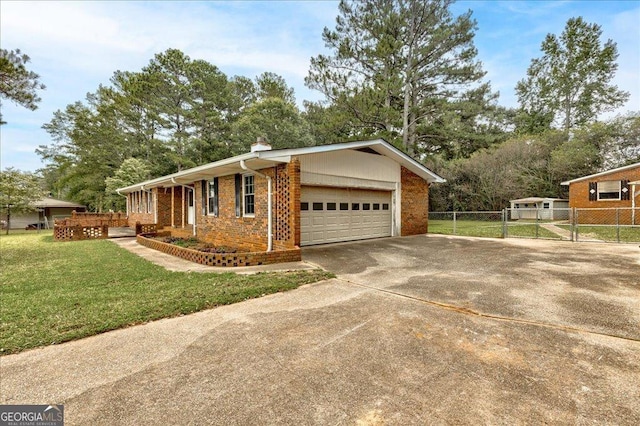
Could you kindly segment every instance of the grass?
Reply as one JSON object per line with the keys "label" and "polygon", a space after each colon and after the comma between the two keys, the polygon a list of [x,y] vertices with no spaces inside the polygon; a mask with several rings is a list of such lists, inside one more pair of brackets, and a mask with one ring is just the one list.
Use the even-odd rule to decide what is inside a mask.
{"label": "grass", "polygon": [[[439,220],[429,219],[429,233],[450,235],[482,237],[502,238],[502,222],[491,221],[457,220],[456,225],[455,234],[452,220]],[[519,237],[536,238],[536,223],[523,222],[515,224],[509,223],[508,235],[511,237]],[[560,239],[558,235],[539,226],[537,237],[542,238]]]}
{"label": "grass", "polygon": [[[618,238],[616,228],[615,226],[602,226],[578,225],[578,240],[593,240],[593,239],[610,242],[617,242]],[[619,234],[620,242],[629,243],[640,242],[640,226],[630,227],[620,227]],[[568,225],[559,225],[565,229],[569,229]]]}
{"label": "grass", "polygon": [[59,343],[162,318],[177,316],[296,288],[301,285],[329,278],[334,275],[320,270],[283,273],[264,273],[247,276],[231,273],[189,273],[168,271],[129,252],[106,240],[96,240],[73,242],[54,242],[51,232],[32,233],[28,234],[20,233],[0,236],[0,354],[16,353],[31,348]]}

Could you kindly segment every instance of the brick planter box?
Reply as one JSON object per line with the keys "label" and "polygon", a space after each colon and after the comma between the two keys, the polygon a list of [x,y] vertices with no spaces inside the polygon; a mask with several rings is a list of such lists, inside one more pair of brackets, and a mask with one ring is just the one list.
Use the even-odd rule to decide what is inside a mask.
{"label": "brick planter box", "polygon": [[301,260],[301,252],[300,248],[267,252],[227,253],[209,253],[165,243],[151,238],[156,236],[156,234],[140,234],[136,236],[138,244],[193,262],[209,266],[226,267],[253,266],[299,261]]}

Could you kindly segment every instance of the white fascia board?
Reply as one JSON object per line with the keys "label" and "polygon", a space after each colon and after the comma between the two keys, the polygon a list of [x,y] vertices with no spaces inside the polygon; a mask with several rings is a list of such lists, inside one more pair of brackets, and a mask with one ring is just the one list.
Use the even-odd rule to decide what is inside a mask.
{"label": "white fascia board", "polygon": [[640,167],[640,162],[625,166],[614,169],[609,170],[586,176],[567,181],[561,182],[561,185],[567,186],[573,183],[585,180],[599,177],[618,172],[639,167]]}
{"label": "white fascia board", "polygon": [[287,156],[287,157],[329,152],[350,149],[370,148],[382,155],[384,155],[392,159],[430,183],[442,183],[447,181],[436,174],[383,139],[374,139],[376,140],[350,142],[335,144],[318,146],[259,152],[261,158],[268,159]]}
{"label": "white fascia board", "polygon": [[149,189],[155,187],[166,185],[171,186],[175,185],[174,181],[180,184],[185,184],[193,182],[189,181],[188,177],[210,171],[223,166],[235,163],[239,163],[242,160],[247,160],[258,157],[257,153],[248,153],[238,156],[232,157],[215,162],[192,168],[154,179],[117,189],[117,192],[127,193],[143,189]]}

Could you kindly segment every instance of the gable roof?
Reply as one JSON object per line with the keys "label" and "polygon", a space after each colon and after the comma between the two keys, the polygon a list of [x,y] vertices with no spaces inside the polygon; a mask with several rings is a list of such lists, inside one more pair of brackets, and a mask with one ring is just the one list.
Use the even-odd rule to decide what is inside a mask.
{"label": "gable roof", "polygon": [[441,183],[445,180],[409,156],[382,139],[366,141],[360,141],[307,147],[260,151],[252,152],[210,163],[118,189],[117,191],[125,193],[161,186],[173,186],[187,184],[200,180],[208,179],[214,176],[221,176],[245,172],[240,165],[240,161],[247,162],[251,161],[251,168],[257,170],[273,166],[277,164],[290,162],[292,157],[296,156],[344,150],[371,150],[378,154],[387,156],[425,180],[430,183]]}
{"label": "gable roof", "polygon": [[591,179],[607,175],[613,173],[627,170],[635,168],[640,168],[640,162],[634,163],[629,165],[605,171],[590,175],[582,177],[567,181],[561,182],[561,185],[569,185],[573,183],[589,179]]}
{"label": "gable roof", "polygon": [[569,200],[568,199],[556,198],[544,197],[546,198],[540,197],[527,197],[529,198],[524,198],[512,200],[509,201],[512,203],[534,203],[548,201],[564,201],[568,202]]}
{"label": "gable roof", "polygon": [[40,200],[33,203],[33,206],[39,208],[76,208],[80,207],[85,208],[86,206],[72,202],[56,199],[49,197],[45,197]]}

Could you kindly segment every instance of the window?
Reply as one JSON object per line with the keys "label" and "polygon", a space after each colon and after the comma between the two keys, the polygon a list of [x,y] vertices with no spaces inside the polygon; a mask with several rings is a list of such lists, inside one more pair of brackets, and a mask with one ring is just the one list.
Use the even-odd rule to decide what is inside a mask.
{"label": "window", "polygon": [[244,206],[243,213],[246,216],[253,216],[255,213],[255,204],[254,206],[255,198],[254,175],[244,175],[243,178],[243,208]]}
{"label": "window", "polygon": [[358,203],[352,203],[352,210],[354,210],[355,211],[360,209],[360,204]]}
{"label": "window", "polygon": [[597,189],[597,200],[620,200],[621,188],[621,181],[602,181],[596,183]]}
{"label": "window", "polygon": [[323,209],[323,203],[321,202],[315,202],[313,203],[312,203],[314,212],[315,211],[322,211]]}
{"label": "window", "polygon": [[543,204],[543,209],[549,209],[550,207],[550,203],[546,202],[544,203]]}
{"label": "window", "polygon": [[347,203],[340,203],[340,207],[339,205],[341,211],[345,211],[349,209],[349,204]]}
{"label": "window", "polygon": [[236,217],[240,217],[242,212],[242,177],[240,174],[236,174],[235,177],[235,211]]}
{"label": "window", "polygon": [[328,202],[327,205],[327,210],[336,210],[336,203],[334,203]]}
{"label": "window", "polygon": [[149,192],[147,194],[147,213],[152,213],[153,211],[153,193]]}
{"label": "window", "polygon": [[380,210],[380,204],[378,203],[374,203],[373,206],[373,210]]}
{"label": "window", "polygon": [[363,210],[370,210],[370,203],[363,203],[362,208],[363,206]]}
{"label": "window", "polygon": [[382,210],[389,210],[389,204],[385,203],[383,204],[382,205]]}
{"label": "window", "polygon": [[300,206],[301,211],[308,211],[309,209],[309,203],[307,202],[301,202],[301,208]]}
{"label": "window", "polygon": [[216,176],[214,179],[208,182],[208,215],[218,216],[219,212],[218,183],[218,179]]}

